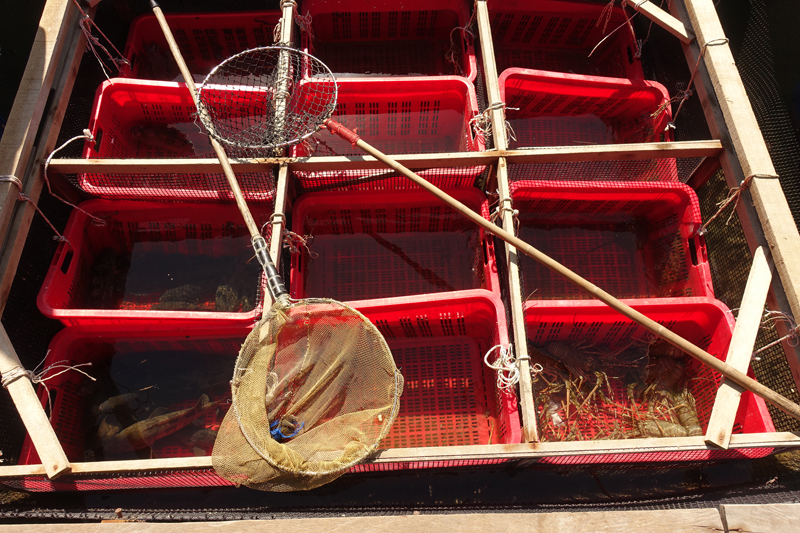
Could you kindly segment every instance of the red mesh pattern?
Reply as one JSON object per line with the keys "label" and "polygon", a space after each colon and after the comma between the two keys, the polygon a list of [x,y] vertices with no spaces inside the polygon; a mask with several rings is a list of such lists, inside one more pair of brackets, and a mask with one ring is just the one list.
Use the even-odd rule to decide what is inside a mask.
{"label": "red mesh pattern", "polygon": [[477,71],[473,43],[471,37],[457,29],[467,26],[469,15],[465,2],[412,0],[400,6],[393,2],[357,0],[348,2],[346,8],[339,2],[317,0],[304,3],[302,12],[312,16],[312,33],[303,33],[303,45],[307,52],[317,56],[340,78],[369,75],[375,77],[421,75],[429,76],[446,75],[460,75],[474,81]]}
{"label": "red mesh pattern", "polygon": [[[273,29],[280,19],[282,12],[275,10],[229,13],[174,14],[165,15],[189,69],[194,75],[205,75],[215,66],[226,58],[247,49],[273,44]],[[131,26],[124,54],[131,63],[130,77],[155,80],[171,81],[180,75],[163,34],[154,15],[148,14],[137,18]]]}
{"label": "red mesh pattern", "polygon": [[661,181],[678,181],[686,183],[704,158],[661,158],[657,159],[596,161],[525,164],[509,164],[509,178],[512,182],[520,180],[559,180],[582,181],[588,183],[615,181],[644,181],[648,182]]}
{"label": "red mesh pattern", "polygon": [[[714,296],[704,239],[696,234],[702,222],[696,193],[689,187],[677,182],[609,182],[600,187],[590,183],[524,180],[512,183],[513,207],[519,210],[519,237],[618,298]],[[526,256],[520,260],[523,283],[523,296],[535,300],[566,299],[591,299],[591,295]]]}
{"label": "red mesh pattern", "polygon": [[501,98],[507,105],[507,117],[517,137],[509,142],[510,148],[526,147],[671,141],[671,132],[664,130],[671,117],[669,107],[655,117],[650,116],[670,99],[665,88],[657,82],[595,77],[514,68],[506,70],[500,77]]}
{"label": "red mesh pattern", "polygon": [[[64,329],[52,341],[44,367],[62,360],[75,364],[92,363],[92,366],[82,368],[100,380],[105,379],[98,370],[120,361],[127,367],[140,368],[149,358],[152,365],[174,364],[182,353],[196,357],[200,354],[217,358],[217,365],[232,369],[240,346],[248,331],[245,327],[216,329],[216,333],[177,334],[172,330],[153,328],[141,331],[118,333],[102,326],[78,326]],[[70,461],[96,460],[89,450],[93,443],[95,425],[100,421],[89,412],[90,407],[99,405],[92,393],[83,390],[89,383],[89,379],[77,372],[70,371],[49,379],[47,383],[53,403],[52,425]],[[157,379],[157,388],[164,390],[187,390],[184,400],[161,405],[170,411],[182,409],[197,403],[198,399],[193,390],[185,388],[185,382],[172,372],[164,372],[154,377],[143,370],[136,375],[114,376],[113,380],[125,380],[128,384]],[[153,449],[154,457],[192,456],[194,452],[168,436],[157,441]],[[19,464],[40,464],[39,459],[29,437],[25,438]],[[209,412],[200,424],[215,430],[224,413]],[[217,394],[211,393],[211,400],[221,400],[231,396],[226,386],[226,375],[218,378],[224,392]],[[48,405],[44,387],[39,386],[38,393],[43,405]],[[158,361],[160,355],[170,358],[169,363]],[[131,392],[122,387],[119,394]],[[143,400],[142,406],[149,405],[148,400]]]}
{"label": "red mesh pattern", "polygon": [[[480,151],[485,148],[482,139],[473,136],[469,122],[477,112],[477,103],[474,89],[470,83],[460,77],[437,77],[425,80],[424,85],[418,80],[401,78],[378,81],[366,78],[344,80],[339,83],[338,99],[333,118],[358,134],[365,142],[388,154],[431,153],[462,151]],[[362,151],[344,140],[325,131],[320,131],[293,149],[293,155],[297,157],[309,156],[364,155]],[[293,174],[303,188],[328,184],[345,183],[349,180],[375,175],[381,178],[390,176],[385,169],[354,171],[325,171],[319,172],[297,171]],[[458,174],[469,180],[464,185],[471,185],[485,167],[462,168]],[[426,178],[430,172],[424,171],[419,174]],[[432,174],[440,174],[435,169]]]}
{"label": "red mesh pattern", "polygon": [[516,396],[498,392],[495,372],[483,365],[483,354],[498,343],[507,346],[508,338],[503,307],[498,297],[480,289],[439,295],[434,300],[430,295],[353,303],[354,307],[374,323],[385,337],[405,380],[400,413],[389,436],[380,447],[443,446],[467,444],[520,443],[521,433]]}
{"label": "red mesh pattern", "polygon": [[[399,191],[391,193],[385,192],[314,193],[303,195],[293,208],[293,232],[311,236],[308,247],[299,247],[299,253],[292,254],[291,291],[294,297],[327,297],[347,301],[483,288],[500,295],[492,238],[487,240],[482,230],[426,192]],[[474,188],[449,190],[451,194],[485,217],[489,217],[488,202],[483,194]]]}
{"label": "red mesh pattern", "polygon": [[[609,353],[634,341],[648,341],[653,337],[644,329],[600,302],[541,301],[525,303],[525,316],[527,336],[530,343],[541,350],[550,342],[588,343]],[[719,358],[725,358],[734,323],[731,312],[716,300],[700,298],[665,298],[657,300],[629,300],[633,307],[655,321]],[[623,433],[634,434],[633,418],[628,410],[631,406],[622,380],[609,376],[609,382],[613,391],[614,404],[609,404],[599,396],[595,396],[588,408],[592,416],[577,416],[569,421],[570,430],[574,427],[586,439]],[[690,359],[686,366],[687,389],[694,397],[698,419],[705,432],[721,377],[694,359]],[[748,392],[744,392],[736,420],[738,433],[774,432],[774,427],[763,400]],[[557,441],[560,437],[552,422],[548,420],[539,432]],[[693,452],[677,453],[668,456],[676,460],[693,460]],[[603,371],[603,359],[599,359],[594,370]],[[636,409],[644,414],[648,409],[648,405],[637,405]],[[534,386],[537,391],[545,385],[539,379]],[[762,450],[742,453],[762,454]],[[603,460],[588,457],[589,462]],[[708,454],[698,459],[706,459],[712,456]]]}
{"label": "red mesh pattern", "polygon": [[597,76],[643,79],[641,61],[635,57],[637,48],[633,31],[625,24],[626,16],[622,8],[614,7],[605,30],[601,21],[604,5],[587,3],[546,0],[531,2],[520,0],[496,0],[488,3],[491,27],[498,73],[510,68],[527,68]]}
{"label": "red mesh pattern", "polygon": [[[64,234],[70,243],[61,245],[54,257],[37,301],[41,312],[66,324],[144,325],[172,324],[177,327],[200,328],[210,326],[251,325],[261,313],[265,285],[257,265],[248,266],[250,243],[249,234],[238,210],[233,205],[211,204],[197,206],[154,203],[95,200],[81,204],[84,210],[106,221],[105,225],[97,225],[85,214],[77,210],[73,211]],[[168,289],[174,289],[187,282],[203,284],[197,310],[167,310],[160,299]],[[237,296],[246,298],[249,306],[241,299],[226,310],[217,310],[216,293],[220,286],[235,282]],[[272,209],[261,204],[253,209],[253,216],[259,225],[268,222]],[[140,263],[135,269],[139,283],[133,286],[131,264],[137,257]],[[187,269],[182,272],[167,272],[167,261],[174,257],[172,266]],[[252,291],[248,288],[247,279],[252,279]],[[158,291],[136,287],[159,287]]]}
{"label": "red mesh pattern", "polygon": [[[208,135],[195,124],[196,108],[184,83],[116,79],[102,84],[96,94],[92,116],[88,128],[96,138],[94,143],[86,141],[82,157],[89,159],[164,158],[215,158]],[[202,174],[184,173],[162,174],[88,174],[78,174],[78,186],[90,195],[107,198],[150,200],[232,201],[233,197],[223,174]],[[275,194],[275,182],[271,171],[264,173],[239,173],[237,178],[245,198],[250,202],[272,202]],[[239,153],[228,149],[229,156],[258,154]]]}

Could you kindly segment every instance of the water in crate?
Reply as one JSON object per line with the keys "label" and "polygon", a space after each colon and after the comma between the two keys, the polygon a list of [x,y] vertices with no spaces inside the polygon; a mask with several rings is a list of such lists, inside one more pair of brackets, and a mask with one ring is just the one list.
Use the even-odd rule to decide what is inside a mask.
{"label": "water in crate", "polygon": [[315,235],[309,246],[310,255],[305,256],[304,290],[307,296],[324,297],[347,301],[472,289],[481,287],[482,254],[478,229],[451,232],[414,232],[335,235],[331,234]]}
{"label": "water in crate", "polygon": [[621,142],[609,121],[594,115],[582,115],[578,116],[548,116],[508,120],[516,137],[509,140],[509,147],[513,149],[529,147],[579,145],[590,145],[611,144]]}
{"label": "water in crate", "polygon": [[210,455],[218,428],[229,406],[229,381],[237,347],[235,342],[228,343],[227,349],[217,353],[207,350],[181,350],[169,349],[174,342],[165,342],[166,350],[130,350],[140,342],[149,348],[158,343],[142,339],[124,343],[125,347],[106,345],[109,351],[106,358],[94,362],[87,372],[97,381],[85,378],[77,388],[78,401],[84,404],[85,458],[94,460],[136,458],[151,458],[194,455]]}
{"label": "water in crate", "polygon": [[201,132],[197,125],[192,122],[181,122],[169,124],[153,123],[148,122],[131,126],[129,130],[132,152],[126,157],[146,158],[175,157],[199,157],[213,154],[213,150],[207,135]]}
{"label": "water in crate", "polygon": [[[519,237],[618,298],[684,296],[685,281],[688,277],[688,266],[679,232],[661,229],[659,234],[653,234],[653,224],[641,219],[632,218],[625,222],[584,224],[531,223],[523,221]],[[592,298],[589,294],[528,257],[521,257],[521,267],[524,296],[528,299],[581,299]]]}
{"label": "water in crate", "polygon": [[[442,102],[435,100],[420,102],[380,103],[340,102],[333,118],[358,134],[368,143],[384,153],[390,154],[450,152],[467,150],[466,129],[463,104],[458,108],[444,108]],[[363,155],[363,151],[337,136],[323,131],[316,133],[300,147],[301,155],[329,156],[336,155]]]}
{"label": "water in crate", "polygon": [[105,247],[96,256],[88,275],[86,307],[96,309],[235,312],[247,312],[255,308],[260,271],[256,261],[249,261],[250,253],[231,254],[230,250],[246,250],[249,240],[247,236],[212,239],[186,239],[178,241],[135,242],[130,251],[121,253],[112,247]]}
{"label": "water in crate", "polygon": [[532,359],[537,366],[534,381],[534,393],[539,415],[538,423],[540,438],[545,441],[561,441],[618,439],[648,437],[674,437],[697,436],[703,434],[691,389],[692,385],[688,370],[688,356],[661,341],[650,341],[638,339],[613,347],[593,344],[586,341],[554,341],[541,346],[529,345]]}
{"label": "water in crate", "polygon": [[381,41],[365,42],[328,42],[319,47],[317,54],[320,60],[328,66],[333,74],[340,77],[425,75],[429,76],[442,75],[462,75],[461,68],[456,60],[452,62],[446,59],[449,44],[438,40]]}

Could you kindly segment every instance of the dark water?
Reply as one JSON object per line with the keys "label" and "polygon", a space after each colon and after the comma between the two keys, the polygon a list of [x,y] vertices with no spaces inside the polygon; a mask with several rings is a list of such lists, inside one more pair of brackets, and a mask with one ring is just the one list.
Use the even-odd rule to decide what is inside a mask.
{"label": "dark water", "polygon": [[304,290],[307,296],[328,297],[344,301],[472,289],[481,287],[479,270],[482,266],[479,234],[476,229],[457,232],[417,232],[338,235],[316,235],[308,248],[316,256],[309,261],[305,254]]}
{"label": "dark water", "polygon": [[[77,388],[77,395],[84,403],[85,460],[107,460],[202,455],[210,455],[214,433],[202,434],[206,441],[191,442],[192,435],[202,429],[217,430],[228,407],[225,401],[230,398],[229,382],[237,352],[238,342],[229,341],[225,350],[221,342],[215,341],[215,352],[205,350],[179,349],[182,345],[190,348],[202,345],[203,341],[155,340],[148,338],[127,340],[109,348],[115,352],[107,358],[96,360],[88,372],[98,381],[84,379]],[[163,438],[156,441],[152,447],[118,450],[109,447],[111,439],[124,429],[147,420],[193,407],[205,396],[211,401],[220,402],[182,429],[173,424],[166,424]],[[168,349],[158,350],[136,349],[160,344]]]}
{"label": "dark water", "polygon": [[[652,276],[645,261],[642,247],[648,241],[645,225],[631,224],[597,224],[561,225],[557,224],[523,225],[520,229],[520,238],[617,297],[626,298],[649,295],[648,276]],[[561,299],[588,298],[587,293],[528,257],[522,257],[521,262],[524,296],[528,299]]]}
{"label": "dark water", "polygon": [[580,116],[550,116],[509,120],[517,140],[509,140],[509,148],[552,146],[585,145],[611,144],[617,142],[617,136],[612,126],[601,118],[593,115],[582,115]]}
{"label": "dark water", "polygon": [[255,261],[247,262],[249,254],[234,255],[231,251],[247,249],[249,237],[223,237],[216,239],[187,239],[176,241],[136,242],[129,253],[120,254],[110,247],[101,250],[88,272],[89,282],[85,284],[87,307],[103,309],[208,311],[215,312],[247,312],[255,307],[260,268]]}

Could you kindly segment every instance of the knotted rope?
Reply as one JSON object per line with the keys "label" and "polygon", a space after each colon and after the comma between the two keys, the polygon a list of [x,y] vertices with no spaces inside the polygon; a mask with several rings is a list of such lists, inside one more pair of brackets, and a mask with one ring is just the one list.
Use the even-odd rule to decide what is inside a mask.
{"label": "knotted rope", "polygon": [[[98,49],[102,51],[114,65],[118,72],[122,72],[123,68],[130,67],[130,63],[96,24],[83,10],[77,0],[72,0],[73,4],[77,7],[81,14],[80,27],[87,41],[86,46],[93,54],[98,61],[106,78],[111,80],[106,65],[100,55]],[[105,46],[103,46],[99,39],[92,34],[92,29],[96,29],[116,53],[117,57],[113,56]]]}
{"label": "knotted rope", "polygon": [[55,234],[53,238],[59,242],[69,242],[55,227],[44,214],[35,202],[22,192],[23,188],[22,182],[15,175],[4,175],[0,177],[0,182],[8,182],[17,186],[18,190],[18,200],[30,203],[48,225]]}
{"label": "knotted rope", "polygon": [[[493,129],[491,117],[491,112],[497,109],[519,110],[518,108],[507,107],[504,102],[493,102],[483,112],[473,117],[469,122],[470,125],[476,133],[476,137],[480,137],[484,142],[491,137]],[[515,133],[509,121],[504,118],[507,139],[514,141],[517,140]]]}
{"label": "knotted rope", "polygon": [[[6,390],[10,384],[23,377],[27,377],[33,384],[42,384],[45,390],[48,401],[50,417],[52,421],[53,411],[52,402],[46,381],[61,375],[71,370],[79,372],[93,381],[97,379],[82,370],[79,367],[92,366],[92,362],[83,363],[72,365],[67,360],[63,360],[56,362],[41,370],[38,369],[43,365],[44,359],[33,371],[29,371],[19,366],[13,368],[3,374],[0,383]],[[58,370],[53,375],[46,376],[50,371]]]}
{"label": "knotted rope", "polygon": [[772,311],[766,310],[760,325],[766,329],[774,329],[777,322],[786,322],[790,325],[788,334],[756,350],[752,354],[751,359],[756,360],[761,360],[757,355],[786,340],[791,347],[796,347],[800,341],[798,335],[800,328],[795,322],[792,316],[786,313],[779,311]]}
{"label": "knotted rope", "polygon": [[751,175],[745,178],[739,187],[735,187],[730,189],[726,198],[721,201],[717,204],[718,209],[716,213],[713,215],[698,229],[697,234],[703,236],[707,231],[708,225],[722,213],[729,205],[733,204],[734,208],[729,215],[726,221],[726,226],[730,221],[735,211],[735,207],[742,192],[748,189],[751,185],[753,178],[776,178],[776,176],[764,175]]}

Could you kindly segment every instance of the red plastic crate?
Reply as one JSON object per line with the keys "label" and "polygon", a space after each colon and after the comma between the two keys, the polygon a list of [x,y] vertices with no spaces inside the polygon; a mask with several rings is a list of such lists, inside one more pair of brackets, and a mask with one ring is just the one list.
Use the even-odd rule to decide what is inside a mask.
{"label": "red plastic crate", "polygon": [[[165,158],[189,158],[216,157],[207,134],[195,122],[196,108],[184,83],[160,82],[117,78],[103,83],[97,90],[92,116],[88,128],[95,137],[95,142],[85,141],[83,157],[87,159]],[[107,198],[154,200],[230,201],[233,197],[223,174],[176,173],[172,174],[101,174],[88,173],[77,175],[80,188],[92,195]],[[251,202],[271,202],[276,194],[274,178],[271,172],[238,173],[237,178],[245,198]],[[248,155],[226,148],[229,156]]]}
{"label": "red plastic crate", "polygon": [[351,0],[344,4],[337,0],[311,0],[303,3],[302,15],[311,15],[311,32],[303,32],[303,48],[324,62],[339,79],[369,75],[374,77],[458,75],[475,81],[477,70],[472,35],[458,29],[468,25],[469,15],[467,2],[463,0],[406,0],[401,6],[389,0]]}
{"label": "red plastic crate", "polygon": [[[44,367],[62,360],[71,365],[93,363],[80,369],[97,378],[94,382],[77,371],[68,371],[47,381],[47,390],[41,384],[37,390],[43,406],[49,410],[52,403],[51,424],[70,462],[131,459],[140,458],[136,452],[126,452],[100,457],[94,452],[101,449],[95,430],[103,415],[94,410],[107,398],[120,394],[134,393],[145,387],[140,404],[131,406],[133,416],[142,418],[158,406],[174,411],[196,404],[201,394],[207,394],[212,401],[230,399],[229,381],[241,344],[250,330],[241,327],[191,333],[186,331],[152,328],[147,330],[122,332],[99,326],[75,326],[61,331],[52,341]],[[151,450],[156,458],[196,455],[193,450],[168,436],[156,442]],[[41,462],[30,439],[26,437],[20,456],[20,464],[37,464]],[[227,404],[223,403],[219,412],[209,412],[201,422],[202,427],[216,429],[224,416]],[[207,391],[187,380],[187,375],[197,371],[199,364]]]}
{"label": "red plastic crate", "polygon": [[604,33],[602,23],[598,24],[606,5],[598,3],[550,0],[538,0],[534,2],[523,0],[490,0],[488,4],[498,74],[515,67],[579,74],[620,78],[643,79],[641,60],[635,57],[637,50],[636,39],[632,29],[625,23],[627,16],[622,8],[614,7]]}
{"label": "red plastic crate", "polygon": [[[69,242],[59,245],[36,302],[42,313],[67,325],[92,324],[139,326],[171,324],[176,327],[193,328],[228,325],[250,325],[260,316],[264,289],[260,268],[247,266],[245,262],[252,253],[247,229],[236,206],[219,204],[191,205],[93,200],[80,204],[83,210],[106,221],[104,226],[96,224],[84,213],[74,209],[64,233]],[[215,312],[218,286],[237,282],[247,275],[252,275],[252,294],[248,296],[251,308],[241,301],[237,311]],[[203,288],[197,299],[203,310],[166,310],[154,309],[164,291],[188,284]],[[118,257],[136,251],[131,257],[137,261],[135,281]],[[267,222],[272,210],[264,206],[254,206],[253,215],[259,225]],[[125,294],[102,281],[124,276]],[[86,308],[90,301],[96,306],[100,300],[122,300],[112,308]],[[194,271],[188,270],[187,257],[193,262]],[[230,308],[236,309],[234,302],[229,300]],[[243,292],[234,287],[235,293]]]}
{"label": "red plastic crate", "polygon": [[[355,302],[350,304],[372,321],[385,337],[405,381],[398,416],[388,436],[381,444],[381,448],[389,448],[519,443],[521,439],[521,429],[515,394],[501,392],[496,386],[496,374],[483,363],[484,353],[497,344],[508,345],[508,336],[503,305],[498,297],[487,291],[478,289],[451,293]],[[374,465],[378,470],[384,465]]]}
{"label": "red plastic crate", "polygon": [[[592,182],[519,181],[512,184],[513,205],[519,212],[519,237],[618,298],[679,297],[713,297],[714,293],[704,238],[696,233],[702,222],[697,194],[687,185],[676,182],[608,182],[599,187]],[[590,299],[591,295],[527,256],[523,256],[520,261],[524,297],[531,300]]]}
{"label": "red plastic crate", "polygon": [[[655,339],[643,328],[599,301],[576,302],[562,301],[539,301],[525,303],[525,320],[528,343],[540,350],[552,342],[579,343],[591,345],[607,353],[638,341],[643,343]],[[704,298],[666,298],[655,300],[627,300],[628,305],[722,360],[725,358],[734,325],[733,315],[720,301]],[[695,450],[616,455],[605,450],[599,455],[588,455],[581,459],[574,456],[540,458],[543,463],[564,464],[684,461],[715,459],[717,450],[710,449],[699,452]],[[695,399],[698,418],[704,432],[707,426],[721,377],[706,366],[687,356],[686,372],[688,389]],[[592,416],[575,417],[571,419],[585,439],[611,434],[615,431],[633,431],[630,417],[614,415],[620,411],[599,400],[596,394],[590,404]],[[745,390],[734,424],[734,433],[758,433],[775,431],[765,402],[760,398]],[[609,381],[616,402],[630,407],[624,380],[610,376]],[[772,452],[772,448],[752,448],[745,450],[736,450],[736,455],[743,457],[765,456]],[[534,384],[534,395],[540,390],[543,379]],[[550,427],[539,427],[540,434],[549,432]],[[647,405],[637,405],[638,411],[647,411]],[[727,451],[721,450],[722,457],[728,457]],[[544,407],[539,401],[537,406],[540,410]],[[593,370],[604,370],[593,366]],[[531,357],[537,358],[535,351]]]}
{"label": "red plastic crate", "polygon": [[554,73],[534,70],[512,68],[505,71],[499,79],[502,100],[507,104],[507,117],[517,137],[508,143],[511,148],[528,147],[672,141],[671,131],[664,131],[671,118],[669,106],[654,118],[650,116],[670,100],[667,90],[657,82]]}
{"label": "red plastic crate", "polygon": [[[215,66],[236,53],[249,49],[273,44],[273,31],[282,16],[279,10],[266,11],[184,14],[167,14],[166,18],[190,72],[196,76],[204,76]],[[130,77],[155,80],[172,81],[179,77],[180,73],[169,49],[165,38],[154,15],[148,14],[136,18],[130,28],[124,54],[131,63]]]}
{"label": "red plastic crate", "polygon": [[[338,85],[338,98],[334,118],[349,128],[355,130],[366,142],[387,154],[407,154],[467,151],[481,151],[485,148],[483,140],[475,136],[469,123],[477,113],[477,104],[474,87],[464,77],[430,77],[423,82],[409,78],[395,78],[379,81],[367,78],[343,80]],[[292,172],[302,188],[327,184],[334,187],[339,184],[351,185],[354,179],[367,178],[365,187],[375,190],[386,189],[381,183],[382,176],[392,176],[385,169],[316,171],[298,171]],[[292,149],[294,157],[346,155],[365,155],[364,151],[323,129]],[[471,186],[477,176],[485,170],[484,166],[459,169],[459,183],[450,183],[451,186]],[[418,173],[435,184],[443,179],[441,171],[436,169]],[[377,180],[370,180],[368,176],[377,176]]]}
{"label": "red plastic crate", "polygon": [[[393,193],[384,192],[312,193],[303,195],[292,210],[293,230],[297,235],[312,235],[307,248],[299,247],[299,253],[292,254],[291,293],[296,298],[327,297],[343,301],[360,300],[483,288],[500,294],[492,239],[488,239],[479,227],[426,192],[402,191]],[[449,190],[451,195],[488,219],[489,215],[488,201],[483,193],[473,188]]]}

